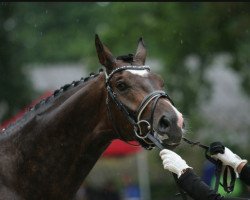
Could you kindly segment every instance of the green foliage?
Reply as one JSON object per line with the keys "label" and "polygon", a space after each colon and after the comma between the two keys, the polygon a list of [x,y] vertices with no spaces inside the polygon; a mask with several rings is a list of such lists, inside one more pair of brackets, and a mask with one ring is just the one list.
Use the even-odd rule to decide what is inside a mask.
{"label": "green foliage", "polygon": [[[250,40],[250,17],[249,13],[250,3],[219,3],[199,2],[195,3],[157,2],[117,2],[107,3],[103,2],[73,3],[31,3],[0,3],[0,108],[2,103],[7,104],[8,110],[5,119],[30,102],[33,93],[27,78],[22,71],[25,64],[34,63],[82,62],[92,70],[100,69],[94,45],[94,36],[97,32],[101,39],[111,50],[115,56],[136,52],[137,41],[142,35],[148,49],[148,60],[155,59],[161,62],[161,74],[166,82],[166,89],[182,113],[189,118],[190,129],[194,132],[204,125],[201,117],[197,115],[197,108],[199,104],[199,94],[204,93],[210,96],[209,84],[204,79],[204,72],[212,59],[217,53],[226,52],[233,56],[233,62],[231,66],[242,78],[242,85],[246,92],[250,94],[250,72],[249,68]],[[171,195],[176,188],[168,182],[162,191],[156,184],[152,186],[153,194],[157,199],[161,199],[167,189]],[[190,65],[186,62],[190,55],[196,57],[198,61],[197,67]],[[201,160],[198,156],[195,162],[190,165],[201,167]],[[160,165],[160,159],[151,161],[156,165]],[[185,149],[184,154],[190,154]]]}
{"label": "green foliage", "polygon": [[20,42],[21,41],[13,40],[13,36],[15,33],[14,26],[15,28],[15,21],[11,18],[15,11],[15,7],[11,5],[7,4],[1,6],[0,13],[0,25],[2,25],[0,31],[0,40],[1,42],[0,51],[0,102],[2,107],[5,107],[6,111],[4,116],[5,118],[9,117],[19,110],[23,106],[27,105],[31,100],[30,96],[32,91],[28,81],[22,70],[22,54]]}
{"label": "green foliage", "polygon": [[[84,62],[92,71],[100,67],[96,54],[94,44],[94,34],[98,33],[103,40],[116,56],[127,53],[134,53],[137,40],[142,35],[148,48],[148,59],[156,59],[162,62],[162,74],[167,83],[166,88],[175,100],[180,110],[186,115],[195,112],[199,100],[198,95],[201,90],[209,90],[209,84],[204,81],[204,71],[212,56],[221,52],[227,52],[234,56],[234,62],[232,66],[243,78],[243,85],[247,92],[250,86],[249,59],[248,53],[250,49],[249,30],[250,24],[249,15],[250,3],[200,3],[148,2],[138,3],[132,2],[90,3],[14,3],[8,4],[2,3],[1,8],[2,12],[6,10],[6,5],[13,7],[12,19],[16,25],[12,31],[11,38],[12,42],[19,45],[12,53],[23,59],[15,59],[15,64],[19,66],[23,63],[72,62]],[[196,55],[199,60],[199,65],[194,70],[187,67],[185,61],[189,55]],[[12,44],[4,44],[5,48]]]}

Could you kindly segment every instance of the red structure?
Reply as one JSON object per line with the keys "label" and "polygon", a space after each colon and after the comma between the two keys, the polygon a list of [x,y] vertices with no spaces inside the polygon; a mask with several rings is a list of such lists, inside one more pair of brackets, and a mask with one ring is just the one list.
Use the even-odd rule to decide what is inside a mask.
{"label": "red structure", "polygon": [[[106,150],[103,154],[104,157],[118,157],[130,155],[136,153],[141,150],[141,147],[139,146],[133,146],[118,139],[116,140],[114,140],[111,144]],[[134,145],[138,144],[135,142],[130,143]]]}

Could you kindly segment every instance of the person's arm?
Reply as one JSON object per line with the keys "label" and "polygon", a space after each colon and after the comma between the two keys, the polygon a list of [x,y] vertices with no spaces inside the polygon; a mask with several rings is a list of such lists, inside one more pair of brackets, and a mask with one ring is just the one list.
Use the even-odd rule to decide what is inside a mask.
{"label": "person's arm", "polygon": [[204,200],[224,200],[226,199],[219,194],[218,194],[211,188],[206,184],[195,174],[193,170],[190,169],[181,175],[177,182],[183,190],[187,192],[187,194],[195,200],[201,199]]}
{"label": "person's arm", "polygon": [[177,182],[184,191],[191,197],[195,200],[241,200],[241,198],[227,198],[222,196],[215,191],[201,180],[194,172],[191,167],[187,165],[186,161],[182,159],[179,155],[174,152],[170,150],[165,149],[160,152],[160,156],[163,162],[164,169],[166,169],[176,174],[178,178]]}
{"label": "person's arm", "polygon": [[243,168],[239,169],[239,172],[240,178],[246,185],[250,186],[250,165],[248,165],[245,163],[243,163],[242,166],[239,166]]}
{"label": "person's arm", "polygon": [[195,174],[193,170],[187,170],[187,172],[183,173],[178,180],[178,183],[182,189],[186,191],[194,200],[245,200],[247,199],[238,198],[234,198],[226,197],[222,196],[210,187],[204,182],[200,179],[200,177]]}

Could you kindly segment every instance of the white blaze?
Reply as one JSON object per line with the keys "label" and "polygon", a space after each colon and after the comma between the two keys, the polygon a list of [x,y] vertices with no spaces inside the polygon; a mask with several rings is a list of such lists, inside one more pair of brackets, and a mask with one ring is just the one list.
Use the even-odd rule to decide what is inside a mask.
{"label": "white blaze", "polygon": [[149,72],[146,70],[125,70],[127,71],[131,72],[130,73],[144,77],[147,77]]}
{"label": "white blaze", "polygon": [[[182,115],[170,102],[166,100],[171,106],[176,114],[177,116],[177,124],[181,129],[183,126],[183,124],[184,120]],[[125,70],[128,71],[133,74],[138,75],[143,77],[147,77],[149,73],[147,70]]]}
{"label": "white blaze", "polygon": [[176,114],[177,116],[177,124],[182,130],[184,120],[183,117],[183,116],[170,102],[166,100],[171,106]]}
{"label": "white blaze", "polygon": [[177,115],[178,121],[177,119],[177,124],[181,129],[183,127],[183,123],[184,121],[183,116],[175,107],[171,105],[176,113]]}

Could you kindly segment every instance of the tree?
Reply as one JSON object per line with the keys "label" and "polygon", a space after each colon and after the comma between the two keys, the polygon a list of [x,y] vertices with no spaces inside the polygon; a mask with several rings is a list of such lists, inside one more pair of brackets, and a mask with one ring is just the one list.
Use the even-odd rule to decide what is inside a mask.
{"label": "tree", "polygon": [[8,4],[2,3],[0,11],[0,22],[1,26],[0,33],[0,39],[1,43],[0,50],[0,108],[2,111],[0,118],[1,121],[1,117],[5,118],[9,117],[15,113],[22,106],[26,105],[31,99],[31,91],[30,86],[22,69],[22,54],[20,50],[20,43],[16,41],[13,41],[13,37],[12,37],[15,32],[16,20],[13,14],[15,11],[15,6]]}
{"label": "tree", "polygon": [[[21,45],[23,63],[51,62],[84,62],[92,71],[100,67],[96,54],[94,44],[94,36],[97,32],[102,39],[112,50],[115,54],[132,53],[131,50],[135,49],[137,40],[142,35],[148,48],[148,59],[158,59],[161,64],[163,77],[166,81],[166,88],[182,112],[191,117],[195,117],[191,121],[199,125],[199,116],[189,115],[197,109],[201,92],[210,96],[209,85],[204,78],[204,73],[210,61],[216,53],[227,52],[233,56],[233,63],[231,67],[242,76],[242,84],[245,91],[249,91],[250,83],[249,60],[248,52],[250,52],[249,28],[250,22],[248,11],[250,7],[250,3],[205,3],[201,2],[183,3],[167,2],[163,3],[155,2],[147,3],[123,2],[113,3],[20,3],[10,4],[16,8],[14,14],[17,24],[16,28],[12,32],[12,39]],[[186,61],[191,56],[195,56],[198,61],[198,66],[189,68]]]}

